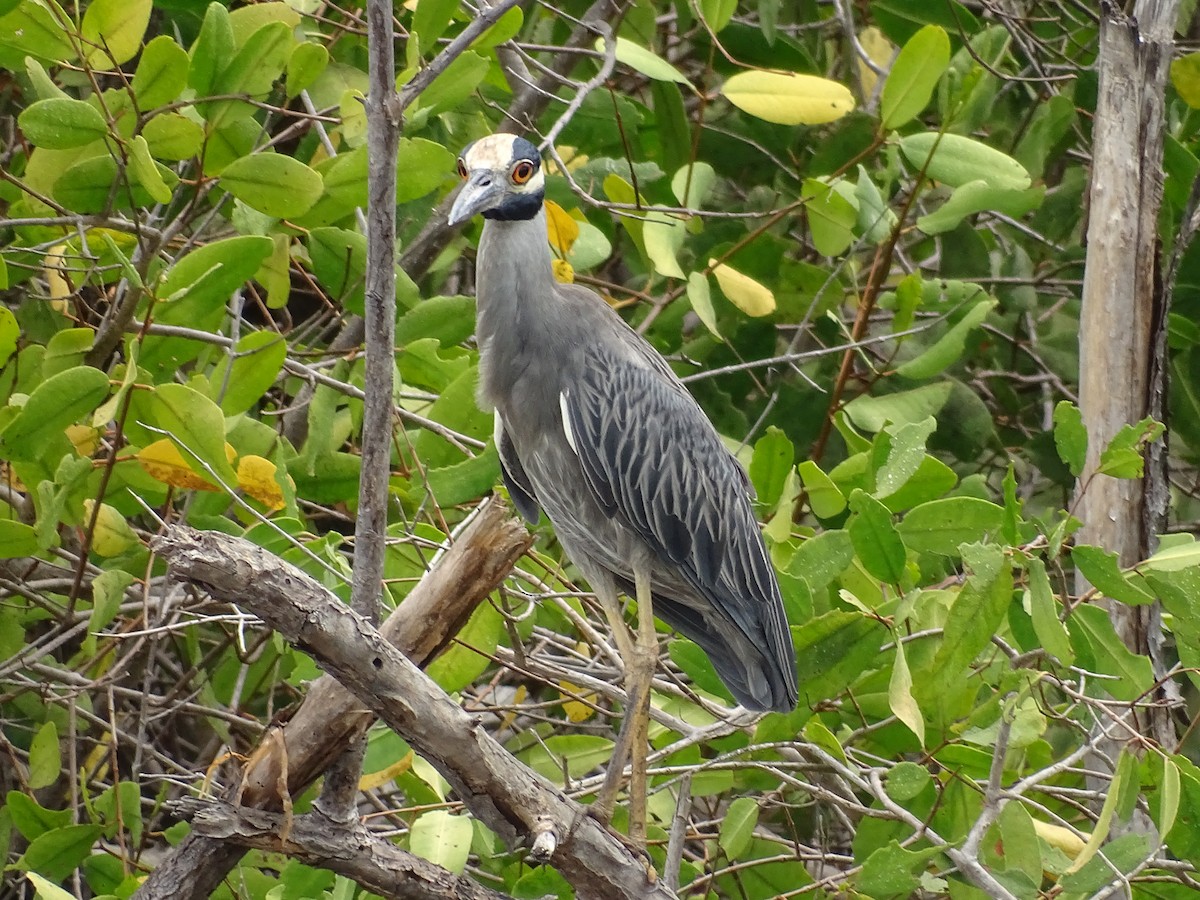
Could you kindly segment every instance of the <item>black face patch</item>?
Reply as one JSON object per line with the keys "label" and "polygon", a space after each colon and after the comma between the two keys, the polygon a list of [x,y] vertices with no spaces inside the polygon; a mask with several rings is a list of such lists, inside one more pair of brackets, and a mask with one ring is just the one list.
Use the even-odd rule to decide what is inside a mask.
{"label": "black face patch", "polygon": [[484,218],[501,221],[529,220],[535,217],[542,207],[544,196],[544,191],[538,191],[533,193],[513,194],[508,195],[498,207],[482,212]]}

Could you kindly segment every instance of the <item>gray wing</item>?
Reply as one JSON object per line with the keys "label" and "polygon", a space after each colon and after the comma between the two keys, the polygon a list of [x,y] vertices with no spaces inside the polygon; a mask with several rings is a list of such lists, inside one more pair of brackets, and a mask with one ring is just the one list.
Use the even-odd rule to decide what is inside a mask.
{"label": "gray wing", "polygon": [[524,469],[517,454],[511,438],[507,432],[500,414],[496,410],[494,432],[495,442],[501,464],[502,479],[518,512],[532,525],[538,525],[540,509],[532,483]]}
{"label": "gray wing", "polygon": [[589,486],[601,507],[636,531],[664,562],[669,562],[721,617],[735,624],[745,637],[761,647],[765,640],[776,659],[792,660],[793,654],[776,581],[751,508],[746,473],[726,449],[698,405],[676,381],[655,369],[593,350],[583,355],[583,364],[562,404],[571,439]]}

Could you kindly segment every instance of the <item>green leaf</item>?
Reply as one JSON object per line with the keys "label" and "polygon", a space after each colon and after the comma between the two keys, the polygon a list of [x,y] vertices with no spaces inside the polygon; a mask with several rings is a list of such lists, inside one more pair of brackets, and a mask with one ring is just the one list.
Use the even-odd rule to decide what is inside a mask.
{"label": "green leaf", "polygon": [[833,610],[791,630],[796,651],[800,703],[814,708],[821,701],[834,698],[864,673],[875,658],[888,635],[886,630],[878,621],[858,612]]}
{"label": "green leaf", "polygon": [[849,498],[849,507],[854,514],[846,525],[859,559],[867,572],[881,581],[896,585],[903,580],[907,560],[905,546],[892,522],[890,513],[883,504],[863,491],[856,489]]}
{"label": "green leaf", "polygon": [[1164,425],[1148,417],[1139,422],[1123,426],[1101,452],[1098,473],[1118,478],[1134,479],[1143,477],[1144,454],[1148,445],[1158,440],[1164,431]]}
{"label": "green leaf", "polygon": [[36,146],[48,149],[71,149],[85,146],[103,138],[108,134],[107,124],[99,111],[88,102],[62,97],[56,97],[35,102],[22,111],[18,117],[18,124],[27,139]]}
{"label": "green leaf", "polygon": [[283,367],[287,352],[287,344],[281,335],[271,331],[252,332],[242,338],[232,350],[232,357],[225,356],[214,370],[211,380],[215,390],[220,391],[220,407],[226,417],[248,411],[274,383]]}
{"label": "green leaf", "polygon": [[[237,484],[236,475],[228,459],[225,448],[225,419],[220,409],[211,399],[182,384],[169,383],[158,385],[155,389],[152,401],[149,405],[149,423],[172,439],[188,462],[198,459],[231,489]],[[206,470],[201,476],[212,477]]]}
{"label": "green leaf", "polygon": [[97,407],[110,392],[109,378],[102,372],[92,367],[80,366],[59,373],[42,382],[34,390],[19,413],[0,434],[0,457],[16,461],[30,461],[40,458],[63,440],[63,430]]}
{"label": "green leaf", "polygon": [[9,47],[13,49],[18,60],[27,55],[56,65],[73,62],[77,57],[75,44],[64,24],[70,20],[56,3],[24,1],[14,9],[10,6],[5,7],[9,12],[0,19],[0,48]]}
{"label": "green leaf", "polygon": [[4,809],[11,817],[13,824],[25,839],[31,841],[43,834],[66,826],[71,822],[72,814],[71,809],[54,810],[46,809],[29,796],[19,791],[14,790],[8,792],[5,797]]}
{"label": "green leaf", "polygon": [[1140,570],[1149,569],[1161,572],[1172,572],[1200,566],[1200,543],[1193,539],[1186,542],[1169,546],[1163,546],[1160,550],[1136,567]]}
{"label": "green leaf", "polygon": [[906,804],[918,796],[931,782],[932,778],[927,768],[917,763],[909,761],[902,761],[888,771],[885,787],[887,795],[897,803]]}
{"label": "green leaf", "polygon": [[705,21],[712,29],[714,33],[720,32],[727,26],[737,8],[737,0],[700,0],[700,10]]}
{"label": "green leaf", "polygon": [[936,430],[937,421],[931,416],[919,422],[888,426],[885,430],[891,437],[891,445],[885,462],[876,473],[876,489],[873,496],[881,500],[893,495],[905,485],[917,472],[925,459],[925,445],[930,435]]}
{"label": "green leaf", "polygon": [[983,180],[974,180],[956,187],[949,198],[937,210],[917,218],[917,225],[925,234],[936,235],[953,230],[967,217],[985,210],[992,210],[1013,217],[1021,217],[1040,206],[1045,196],[1045,190],[1042,186],[1020,190],[990,184]]}
{"label": "green leaf", "polygon": [[835,483],[814,461],[805,460],[798,464],[797,469],[808,497],[809,506],[818,518],[826,519],[840,514],[846,507],[846,499]]}
{"label": "green leaf", "polygon": [[104,831],[100,826],[78,824],[64,826],[47,832],[33,839],[15,866],[24,871],[34,871],[54,881],[62,881],[90,855],[93,845]]}
{"label": "green leaf", "polygon": [[231,295],[253,276],[274,247],[271,239],[263,236],[239,236],[216,241],[198,248],[179,259],[165,275],[156,293],[158,297],[171,300],[159,309],[157,319],[176,324],[188,324],[194,327],[199,313],[212,310],[221,311]]}
{"label": "green leaf", "polygon": [[763,436],[755,443],[748,471],[759,502],[770,509],[777,505],[792,468],[795,451],[792,444],[783,431],[774,426],[769,426]]}
{"label": "green leaf", "polygon": [[[78,213],[100,213],[109,209],[112,204],[120,208],[150,205],[155,201],[137,180],[127,185],[118,168],[117,161],[111,156],[105,155],[88,158],[72,166],[54,183],[53,192],[54,199]],[[172,188],[178,183],[178,176],[165,167],[155,163],[159,176]]]}
{"label": "green leaf", "polygon": [[941,848],[927,847],[919,851],[912,851],[902,848],[894,838],[887,845],[876,850],[867,858],[855,886],[865,896],[879,898],[909,896],[920,885],[916,873],[925,869],[930,858],[939,853]]}
{"label": "green leaf", "polygon": [[934,660],[934,669],[938,677],[925,686],[926,692],[933,692],[951,684],[959,684],[969,667],[997,633],[1012,601],[1012,576],[1011,567],[1000,548],[994,545],[975,544],[963,548],[964,560],[972,570],[954,601],[946,621],[943,640]]}
{"label": "green leaf", "polygon": [[706,652],[691,640],[678,636],[668,643],[668,653],[670,658],[691,681],[696,688],[727,700],[732,703],[732,695],[717,675],[712,663]]}
{"label": "green leaf", "polygon": [[0,306],[0,366],[4,366],[16,350],[18,340],[20,336],[20,328],[12,311],[6,306]]}
{"label": "green leaf", "polygon": [[157,158],[171,160],[181,160],[188,159],[198,154],[203,144],[204,136],[204,128],[180,113],[167,113],[155,116],[146,122],[141,133],[149,147],[150,152]]}
{"label": "green leaf", "polygon": [[925,723],[918,704],[912,693],[913,682],[899,634],[896,634],[896,654],[888,689],[888,699],[889,707],[899,720],[911,730],[921,746],[925,746]]}
{"label": "green leaf", "polygon": [[721,88],[721,92],[734,106],[751,115],[769,122],[786,125],[820,125],[836,121],[854,109],[854,98],[848,88],[838,82],[806,74],[760,70],[741,71],[730,77]]}
{"label": "green leaf", "polygon": [[1063,400],[1056,404],[1053,415],[1055,445],[1059,456],[1074,476],[1078,477],[1083,471],[1087,452],[1088,438],[1080,410],[1071,401]]}
{"label": "green leaf", "polygon": [[1151,663],[1148,657],[1132,653],[1117,635],[1106,611],[1100,607],[1085,604],[1075,607],[1066,623],[1077,658],[1077,664],[1084,668],[1112,677],[1103,679],[1101,683],[1105,691],[1117,700],[1134,701],[1152,688],[1154,677]]}
{"label": "green leaf", "polygon": [[336,302],[344,303],[351,311],[361,315],[364,309],[364,296],[367,244],[366,237],[359,232],[336,228],[325,227],[313,229],[309,234],[308,245],[313,274]]}
{"label": "green leaf", "polygon": [[1190,107],[1194,109],[1200,109],[1200,53],[1193,52],[1179,57],[1173,60],[1170,65],[1170,79],[1181,99]]}
{"label": "green leaf", "polygon": [[218,79],[235,54],[235,43],[227,8],[219,2],[211,2],[206,10],[199,34],[191,49],[188,85],[194,88],[197,96],[202,97],[212,94]]}
{"label": "green leaf", "polygon": [[29,770],[28,779],[30,788],[37,789],[47,787],[57,781],[61,771],[61,758],[57,728],[52,720],[44,723],[35,733],[30,745],[29,754]]}
{"label": "green leaf", "polygon": [[687,296],[693,310],[701,321],[713,336],[723,341],[724,340],[717,327],[715,311],[712,304],[709,282],[702,272],[693,272],[688,275]]}
{"label": "green leaf", "polygon": [[474,94],[489,72],[492,65],[488,58],[478,53],[467,51],[458,56],[419,96],[419,109],[427,115],[433,116],[453,110]]}
{"label": "green leaf", "polygon": [[1058,617],[1058,609],[1044,563],[1038,558],[1031,558],[1026,566],[1028,581],[1032,623],[1037,637],[1046,651],[1065,665],[1071,665],[1075,658],[1066,628]]}
{"label": "green leaf", "polygon": [[321,44],[309,40],[296,46],[289,57],[286,68],[285,93],[290,98],[294,97],[304,90],[310,87],[325,70],[329,61],[328,50]]}
{"label": "green leaf", "polygon": [[[295,44],[295,38],[292,29],[282,21],[266,23],[252,34],[214,78],[210,93],[244,95],[252,99],[265,99],[272,90],[275,80],[280,77]],[[218,127],[240,113],[246,107],[238,101],[214,102],[206,116],[213,127]]]}
{"label": "green leaf", "polygon": [[1164,768],[1159,791],[1159,800],[1158,817],[1156,821],[1160,836],[1164,839],[1169,835],[1175,823],[1180,801],[1181,787],[1181,778],[1179,766],[1170,758],[1165,758],[1164,763]]}
{"label": "green leaf", "polygon": [[931,415],[936,416],[949,399],[954,385],[944,381],[900,392],[876,396],[862,394],[847,403],[844,408],[846,414],[855,426],[867,431],[878,432],[889,422],[896,424],[918,422]]}
{"label": "green leaf", "polygon": [[900,152],[915,168],[925,167],[926,174],[935,181],[956,187],[975,181],[982,181],[993,187],[1019,191],[1030,187],[1031,179],[1020,163],[1000,151],[972,139],[960,135],[925,132],[902,137],[899,141]]}
{"label": "green leaf", "polygon": [[1087,863],[1077,870],[1072,868],[1059,879],[1059,886],[1063,889],[1063,897],[1089,897],[1114,880],[1114,869],[1123,875],[1128,874],[1151,855],[1150,838],[1147,833],[1128,833],[1116,838],[1104,845],[1103,857],[1090,855]]}
{"label": "green leaf", "polygon": [[426,472],[428,486],[439,506],[444,508],[476,500],[489,492],[496,482],[500,474],[499,457],[493,445],[487,451],[476,456],[448,466],[430,467]]}
{"label": "green leaf", "polygon": [[680,266],[677,255],[684,242],[685,230],[683,222],[663,215],[654,214],[646,218],[643,229],[643,236],[646,253],[656,272],[664,277],[682,279],[687,277]]}
{"label": "green leaf", "polygon": [[94,653],[98,642],[97,633],[103,631],[115,618],[124,599],[124,592],[135,579],[131,574],[119,569],[103,571],[92,582],[93,605],[88,624],[88,634],[83,643],[85,654],[89,655]]}
{"label": "green leaf", "polygon": [[1127,605],[1146,605],[1152,603],[1155,599],[1153,595],[1131,582],[1121,569],[1116,552],[1107,551],[1102,548],[1088,545],[1077,545],[1071,549],[1071,557],[1078,571],[1102,594]]}
{"label": "green leaf", "polygon": [[854,229],[858,221],[858,212],[851,203],[829,184],[823,181],[809,178],[804,181],[802,191],[814,248],[824,256],[835,256],[841,254],[854,242]]}
{"label": "green leaf", "polygon": [[297,217],[308,211],[322,195],[324,188],[321,176],[308,166],[290,157],[275,153],[255,153],[235,160],[223,169],[220,178],[220,185],[247,205],[270,216],[284,219]]}
{"label": "green leaf", "polygon": [[814,592],[823,590],[839,576],[854,560],[854,545],[848,533],[840,529],[830,529],[806,540],[799,547],[787,567],[788,572],[805,580]]}
{"label": "green leaf", "polygon": [[420,47],[425,55],[431,54],[435,49],[438,38],[445,32],[458,5],[457,0],[418,0],[413,16],[412,29],[418,38]]}
{"label": "green leaf", "polygon": [[11,519],[2,519],[0,523],[0,559],[10,559],[26,557],[36,554],[42,549],[35,529],[30,525]]}
{"label": "green leaf", "polygon": [[[616,57],[617,61],[651,79],[679,83],[691,86],[687,78],[676,68],[651,50],[623,37],[616,37]],[[601,53],[605,52],[605,38],[598,38],[595,43],[595,49]]]}
{"label": "green leaf", "polygon": [[[425,196],[444,184],[455,170],[455,157],[453,153],[437,142],[421,138],[402,138],[398,147],[397,164],[398,181],[397,186],[397,204],[405,203]],[[365,207],[365,169],[364,165],[364,183],[363,204]]]}
{"label": "green leaf", "polygon": [[1040,842],[1034,827],[1033,821],[1028,811],[1020,801],[1008,801],[1001,810],[997,822],[1006,869],[1023,873],[1034,885],[1041,885],[1043,868]]}
{"label": "green leaf", "polygon": [[127,62],[137,54],[148,25],[152,8],[152,0],[93,0],[88,5],[83,17],[81,28],[85,58],[90,65],[101,68],[113,68]]}
{"label": "green leaf", "polygon": [[456,874],[461,874],[465,868],[471,845],[473,830],[470,818],[464,815],[455,815],[446,810],[433,810],[420,814],[412,825],[409,838],[411,852]]}
{"label": "green leaf", "polygon": [[[1094,829],[1086,845],[1064,874],[1068,876],[1081,870],[1096,854],[1107,838],[1110,831],[1114,815],[1117,811],[1118,800],[1126,783],[1131,779],[1137,779],[1137,759],[1127,750],[1122,748],[1115,772],[1107,790],[1104,801]],[[1102,882],[1088,891],[1101,887]],[[1080,885],[1077,889],[1084,887]]]}
{"label": "green leaf", "polygon": [[452,347],[464,341],[475,332],[475,299],[469,296],[458,295],[434,297],[424,300],[402,315],[396,323],[396,342],[400,347],[421,339],[434,338],[445,348]]}
{"label": "green leaf", "polygon": [[189,68],[188,53],[171,37],[164,34],[156,37],[145,45],[131,83],[131,88],[141,110],[145,112],[176,100],[187,85]]}
{"label": "green leaf", "polygon": [[471,615],[466,625],[459,631],[456,641],[427,666],[427,673],[444,691],[451,693],[461,690],[477,678],[490,664],[490,660],[504,631],[504,621],[495,604],[480,604]]}
{"label": "green leaf", "polygon": [[936,25],[927,25],[906,42],[894,62],[882,89],[880,103],[882,125],[887,130],[894,130],[912,119],[926,107],[938,82],[949,63],[950,53],[949,39],[944,29]]}
{"label": "green leaf", "polygon": [[721,821],[718,842],[726,857],[730,862],[739,860],[749,847],[759,816],[758,801],[752,797],[738,797],[731,802]]}
{"label": "green leaf", "polygon": [[961,544],[982,540],[995,534],[1000,530],[1004,517],[1004,508],[990,502],[971,497],[953,497],[928,502],[915,507],[908,512],[897,528],[906,547],[918,552],[929,552],[950,557],[958,557]]}
{"label": "green leaf", "polygon": [[704,162],[697,162],[678,169],[672,178],[671,183],[672,192],[681,206],[693,209],[701,208],[710,195],[716,183],[716,175],[712,166]]}
{"label": "green leaf", "polygon": [[519,758],[540,775],[557,784],[562,784],[564,772],[569,779],[579,778],[597,766],[609,763],[612,757],[613,743],[611,739],[597,735],[575,734],[557,734],[538,742],[519,754]]}
{"label": "green leaf", "polygon": [[985,320],[988,315],[998,304],[997,300],[989,298],[975,304],[944,334],[931,346],[919,355],[898,367],[896,371],[900,376],[916,380],[924,380],[938,375],[962,356],[968,336]]}
{"label": "green leaf", "polygon": [[132,176],[156,202],[163,204],[169,203],[172,197],[172,192],[161,175],[152,156],[146,138],[137,134],[129,143],[129,169]]}

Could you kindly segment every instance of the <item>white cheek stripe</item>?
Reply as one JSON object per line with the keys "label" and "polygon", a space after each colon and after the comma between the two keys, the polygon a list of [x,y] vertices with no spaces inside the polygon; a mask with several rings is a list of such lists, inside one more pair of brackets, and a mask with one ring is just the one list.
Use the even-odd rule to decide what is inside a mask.
{"label": "white cheek stripe", "polygon": [[577,446],[576,441],[571,428],[567,400],[565,392],[560,392],[559,401],[563,430],[568,443],[572,451],[578,456],[579,452]]}

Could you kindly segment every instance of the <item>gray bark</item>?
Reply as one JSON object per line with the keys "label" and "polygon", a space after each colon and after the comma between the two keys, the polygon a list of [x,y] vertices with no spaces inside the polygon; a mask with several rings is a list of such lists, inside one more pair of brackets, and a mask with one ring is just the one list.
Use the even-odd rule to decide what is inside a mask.
{"label": "gray bark", "polygon": [[[533,539],[498,499],[485,500],[446,552],[382,626],[381,633],[418,665],[426,665],[449,643],[473,611],[503,579]],[[314,681],[298,711],[281,727],[268,730],[248,760],[235,794],[243,807],[281,809],[285,796],[298,795],[318,778],[349,743],[361,736],[376,718],[332,677],[326,675]],[[193,833],[171,851],[134,894],[140,900],[195,900],[209,896],[244,854],[243,848]]]}

